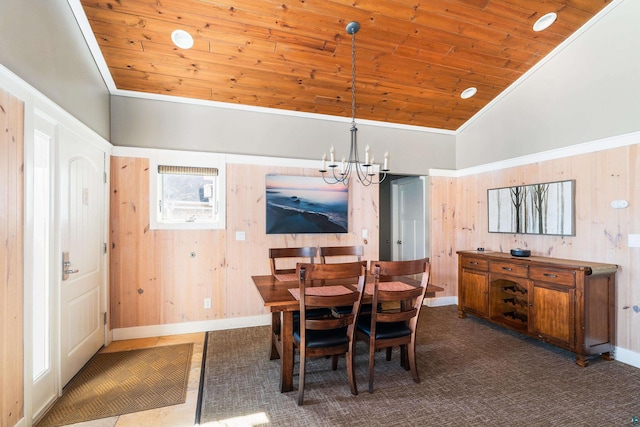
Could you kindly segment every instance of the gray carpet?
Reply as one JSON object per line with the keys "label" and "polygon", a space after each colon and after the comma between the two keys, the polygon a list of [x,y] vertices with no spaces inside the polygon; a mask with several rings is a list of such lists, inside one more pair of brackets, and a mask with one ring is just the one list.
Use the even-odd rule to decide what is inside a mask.
{"label": "gray carpet", "polygon": [[[399,365],[399,352],[395,348],[391,362],[386,362],[384,352],[377,352],[374,394],[367,393],[367,345],[361,342],[357,344],[356,356],[358,396],[350,395],[343,358],[337,371],[332,371],[329,359],[319,358],[308,364],[304,407],[297,406],[297,361],[295,367],[294,392],[279,393],[279,360],[268,361],[269,327],[263,327],[209,332],[202,398],[201,424],[232,419],[239,425],[298,426],[515,426],[633,426],[633,417],[640,417],[640,369],[617,362],[595,358],[587,368],[576,366],[573,354],[492,325],[476,318],[458,319],[456,306],[423,308],[420,319],[417,355],[421,383],[416,384]],[[251,414],[260,414],[264,422],[246,421]]]}

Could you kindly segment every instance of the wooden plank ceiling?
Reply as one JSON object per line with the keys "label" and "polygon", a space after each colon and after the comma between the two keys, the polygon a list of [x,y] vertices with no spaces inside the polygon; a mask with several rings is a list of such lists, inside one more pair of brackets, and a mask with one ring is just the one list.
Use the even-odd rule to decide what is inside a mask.
{"label": "wooden plank ceiling", "polygon": [[[362,26],[356,36],[356,118],[450,130],[457,129],[608,4],[611,0],[282,0],[80,0],[117,89],[338,116],[351,117],[351,36],[344,30],[349,21],[357,21]],[[171,32],[182,28],[193,36],[195,43],[190,50],[179,49],[171,41]],[[546,31],[534,32],[532,26],[538,18],[549,12],[558,13],[558,20]],[[477,87],[477,95],[464,101],[459,95],[467,87]]]}

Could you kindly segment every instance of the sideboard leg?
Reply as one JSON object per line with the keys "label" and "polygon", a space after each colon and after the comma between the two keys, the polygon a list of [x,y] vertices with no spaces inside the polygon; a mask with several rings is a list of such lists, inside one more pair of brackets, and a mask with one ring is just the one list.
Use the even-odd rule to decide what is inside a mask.
{"label": "sideboard leg", "polygon": [[576,364],[580,365],[578,366],[587,367],[589,364],[589,360],[586,356],[577,354],[576,357]]}
{"label": "sideboard leg", "polygon": [[615,358],[612,352],[605,352],[601,354],[601,357],[605,360],[611,361],[615,360]]}
{"label": "sideboard leg", "polygon": [[458,317],[462,319],[462,318],[466,318],[466,313],[464,311],[460,310],[458,310]]}

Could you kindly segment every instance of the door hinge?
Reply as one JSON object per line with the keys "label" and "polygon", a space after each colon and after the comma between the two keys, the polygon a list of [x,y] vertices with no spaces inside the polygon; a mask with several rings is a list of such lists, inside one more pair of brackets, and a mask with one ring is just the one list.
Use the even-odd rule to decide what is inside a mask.
{"label": "door hinge", "polygon": [[104,312],[103,315],[103,324],[106,325],[107,323],[107,312]]}
{"label": "door hinge", "polygon": [[107,244],[105,241],[103,244],[103,254],[107,254]]}
{"label": "door hinge", "polygon": [[103,172],[103,178],[105,185],[107,182],[107,173],[105,172]]}

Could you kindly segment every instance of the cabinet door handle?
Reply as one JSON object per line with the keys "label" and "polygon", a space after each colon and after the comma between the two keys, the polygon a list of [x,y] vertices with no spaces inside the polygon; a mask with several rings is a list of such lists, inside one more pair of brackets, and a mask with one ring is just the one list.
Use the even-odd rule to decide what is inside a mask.
{"label": "cabinet door handle", "polygon": [[469,263],[472,265],[476,265],[479,263],[477,262],[473,261]]}
{"label": "cabinet door handle", "polygon": [[542,274],[546,277],[555,278],[557,278],[557,275],[555,274],[547,273]]}
{"label": "cabinet door handle", "polygon": [[510,267],[502,267],[502,269],[508,271],[512,271],[512,268]]}

